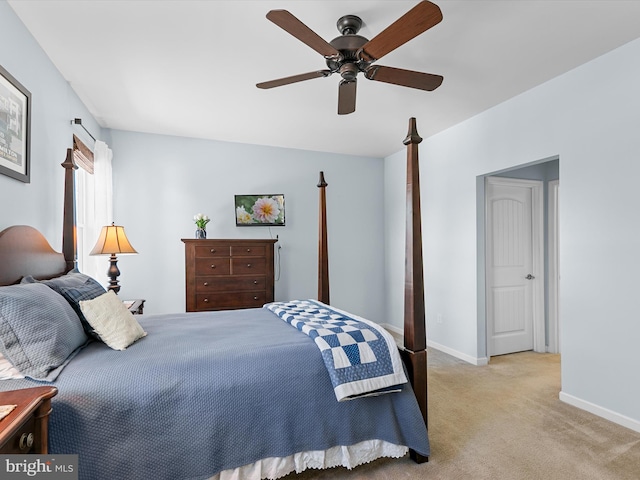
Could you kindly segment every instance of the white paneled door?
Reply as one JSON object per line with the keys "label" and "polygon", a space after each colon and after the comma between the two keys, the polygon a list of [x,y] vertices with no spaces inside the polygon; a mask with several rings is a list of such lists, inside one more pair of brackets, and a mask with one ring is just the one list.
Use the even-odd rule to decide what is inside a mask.
{"label": "white paneled door", "polygon": [[541,198],[542,182],[492,177],[488,177],[486,188],[486,231],[487,237],[486,248],[488,352],[491,356],[536,349],[536,341],[544,346],[544,320],[539,321],[544,299],[539,294],[544,284],[544,273],[539,266],[540,262],[538,251],[541,246],[538,237],[542,228],[541,208],[537,208],[537,202]]}

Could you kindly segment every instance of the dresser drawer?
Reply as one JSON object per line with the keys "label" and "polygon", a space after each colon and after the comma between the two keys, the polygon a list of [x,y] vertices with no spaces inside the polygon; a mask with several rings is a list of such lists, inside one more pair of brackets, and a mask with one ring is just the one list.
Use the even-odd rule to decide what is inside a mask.
{"label": "dresser drawer", "polygon": [[197,258],[195,264],[195,275],[199,276],[204,275],[229,275],[230,271],[230,261],[229,257],[218,258],[212,257],[210,258]]}
{"label": "dresser drawer", "polygon": [[199,245],[194,247],[195,251],[195,258],[208,257],[230,257],[230,247],[227,245]]}
{"label": "dresser drawer", "polygon": [[249,292],[220,293],[200,294],[196,294],[196,306],[197,310],[215,310],[239,308],[245,308],[260,307],[266,303],[266,294],[264,290],[263,291]]}
{"label": "dresser drawer", "polygon": [[232,271],[233,275],[265,274],[266,270],[266,259],[263,257],[235,257],[231,259]]}
{"label": "dresser drawer", "polygon": [[245,291],[264,290],[266,285],[266,280],[265,276],[259,276],[253,275],[251,276],[231,276],[227,277],[223,276],[219,277],[214,276],[196,277],[196,283],[195,288],[197,293],[224,292]]}
{"label": "dresser drawer", "polygon": [[266,247],[263,245],[231,245],[231,256],[235,257],[244,256],[259,256],[264,257],[266,254]]}
{"label": "dresser drawer", "polygon": [[40,445],[40,440],[37,436],[36,427],[36,420],[35,415],[32,415],[6,442],[0,449],[0,454],[23,454],[34,453],[36,445]]}

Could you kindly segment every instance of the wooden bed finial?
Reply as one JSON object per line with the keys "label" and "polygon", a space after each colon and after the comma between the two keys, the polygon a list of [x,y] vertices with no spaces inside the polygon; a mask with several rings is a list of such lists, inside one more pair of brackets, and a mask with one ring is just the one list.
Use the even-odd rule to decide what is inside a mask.
{"label": "wooden bed finial", "polygon": [[323,171],[320,170],[318,187],[319,189],[319,234],[318,267],[318,300],[326,304],[330,304],[329,283],[328,249],[327,234],[326,199],[326,188],[328,185],[325,180]]}
{"label": "wooden bed finial", "polygon": [[[409,121],[409,130],[407,136],[403,142],[404,145],[415,144],[419,144],[422,140],[417,131],[417,125],[415,117],[411,117]],[[416,153],[417,155],[417,150]]]}

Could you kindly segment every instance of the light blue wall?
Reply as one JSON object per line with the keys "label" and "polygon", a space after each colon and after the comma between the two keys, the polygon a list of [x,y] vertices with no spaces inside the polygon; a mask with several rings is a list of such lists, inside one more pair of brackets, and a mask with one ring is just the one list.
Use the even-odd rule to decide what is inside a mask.
{"label": "light blue wall", "polygon": [[26,184],[0,174],[0,230],[14,224],[29,224],[42,231],[56,249],[60,249],[62,241],[63,187],[64,170],[60,165],[65,159],[66,151],[72,144],[72,136],[74,132],[84,140],[92,141],[79,127],[71,125],[71,118],[81,118],[95,137],[101,134],[100,129],[68,84],[60,74],[6,2],[0,0],[0,30],[2,38],[0,42],[0,64],[32,94],[31,143],[31,183]]}
{"label": "light blue wall", "polygon": [[[560,197],[560,318],[562,362],[562,399],[640,430],[640,382],[636,381],[640,363],[637,353],[640,336],[637,302],[637,273],[640,269],[640,224],[638,220],[640,164],[640,96],[637,89],[640,84],[640,40],[635,41],[426,140],[420,145],[428,339],[472,360],[484,355],[478,340],[484,337],[485,326],[478,316],[477,280],[479,259],[477,251],[476,177],[548,158],[559,157]],[[396,281],[401,275],[394,266],[402,255],[395,212],[404,209],[403,187],[396,180],[404,175],[400,152],[385,159],[388,280]],[[401,313],[400,291],[389,288],[388,317],[397,318]],[[441,325],[434,320],[441,313]]]}
{"label": "light blue wall", "polygon": [[[330,154],[307,151],[118,131],[111,131],[111,145],[114,152],[114,221],[126,226],[127,235],[140,255],[123,257],[119,261],[123,296],[146,299],[145,312],[172,312],[185,310],[184,246],[180,238],[194,238],[193,214],[205,213],[212,219],[207,228],[208,238],[272,238],[279,235],[281,276],[276,283],[276,299],[315,298],[317,294],[318,176],[322,169],[326,176],[331,288],[331,304],[379,322],[384,322],[385,299],[383,273],[383,163],[381,159]],[[234,194],[284,193],[286,201],[286,227],[235,227]]]}

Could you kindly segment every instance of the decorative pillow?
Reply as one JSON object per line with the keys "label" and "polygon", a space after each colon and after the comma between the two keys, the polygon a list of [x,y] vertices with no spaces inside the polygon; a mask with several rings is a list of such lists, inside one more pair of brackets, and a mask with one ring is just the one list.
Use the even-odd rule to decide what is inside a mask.
{"label": "decorative pillow", "polygon": [[53,381],[68,362],[88,340],[78,317],[64,298],[45,285],[36,283],[0,287],[0,350],[3,354],[20,373],[35,380]]}
{"label": "decorative pillow", "polygon": [[104,343],[114,350],[123,350],[132,344],[137,340],[147,335],[131,313],[113,291],[110,291],[92,300],[79,301],[80,307],[86,319]]}
{"label": "decorative pillow", "polygon": [[83,300],[91,300],[107,292],[102,285],[92,278],[75,270],[62,276],[47,280],[39,281],[30,276],[22,278],[21,283],[33,283],[37,282],[45,284],[64,297],[69,303],[80,319],[87,335],[95,339],[99,339],[99,337],[87,321],[80,308],[79,302]]}
{"label": "decorative pillow", "polygon": [[25,376],[21,374],[5,356],[0,352],[0,380],[21,379]]}

